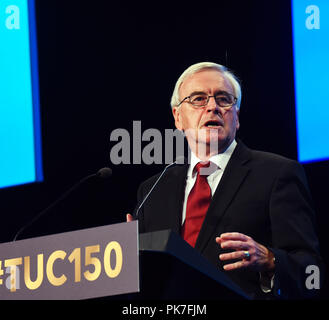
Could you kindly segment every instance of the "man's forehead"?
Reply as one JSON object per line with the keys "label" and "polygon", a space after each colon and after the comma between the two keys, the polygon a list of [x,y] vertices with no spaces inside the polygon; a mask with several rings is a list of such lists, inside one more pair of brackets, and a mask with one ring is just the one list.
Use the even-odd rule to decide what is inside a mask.
{"label": "man's forehead", "polygon": [[221,72],[216,70],[211,69],[209,70],[203,70],[199,72],[193,74],[187,77],[182,84],[180,88],[180,93],[187,93],[194,91],[207,91],[215,89],[216,90],[222,90],[230,92],[233,92],[233,88],[229,81],[225,78]]}

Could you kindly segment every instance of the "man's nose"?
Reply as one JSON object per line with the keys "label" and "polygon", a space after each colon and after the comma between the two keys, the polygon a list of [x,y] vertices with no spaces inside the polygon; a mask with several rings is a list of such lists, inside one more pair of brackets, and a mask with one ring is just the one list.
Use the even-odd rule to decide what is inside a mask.
{"label": "man's nose", "polygon": [[210,96],[208,102],[206,106],[208,112],[209,111],[214,111],[219,112],[220,109],[219,106],[216,101],[214,97],[212,96]]}

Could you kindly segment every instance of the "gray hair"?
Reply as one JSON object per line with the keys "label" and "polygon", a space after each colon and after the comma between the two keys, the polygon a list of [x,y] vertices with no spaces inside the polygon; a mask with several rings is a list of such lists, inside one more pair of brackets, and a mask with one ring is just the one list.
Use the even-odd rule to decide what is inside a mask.
{"label": "gray hair", "polygon": [[241,99],[242,95],[241,88],[238,78],[230,71],[226,67],[222,65],[211,62],[203,62],[197,63],[192,65],[185,70],[181,75],[177,81],[172,95],[171,102],[171,106],[172,108],[176,106],[180,103],[179,98],[179,90],[182,84],[186,78],[192,75],[205,69],[213,69],[218,71],[229,81],[233,88],[234,94],[237,98],[236,109],[238,110],[240,109]]}

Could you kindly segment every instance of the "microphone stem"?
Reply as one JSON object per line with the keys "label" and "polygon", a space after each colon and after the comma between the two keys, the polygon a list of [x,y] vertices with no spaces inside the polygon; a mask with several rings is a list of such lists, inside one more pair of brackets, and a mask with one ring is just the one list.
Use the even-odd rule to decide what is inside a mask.
{"label": "microphone stem", "polygon": [[43,214],[47,212],[54,207],[64,199],[73,191],[79,186],[87,180],[98,174],[92,174],[82,179],[68,190],[59,198],[56,201],[51,204],[41,212],[38,214],[30,221],[25,225],[19,229],[14,238],[13,241],[14,242],[16,241],[18,236],[25,230],[41,217]]}
{"label": "microphone stem", "polygon": [[153,190],[168,168],[172,166],[176,165],[176,161],[172,163],[168,165],[167,165],[158,178],[150,190],[144,198],[142,202],[139,206],[137,210],[135,215],[138,220],[139,209],[140,211],[140,209],[148,198],[150,194],[151,194]]}

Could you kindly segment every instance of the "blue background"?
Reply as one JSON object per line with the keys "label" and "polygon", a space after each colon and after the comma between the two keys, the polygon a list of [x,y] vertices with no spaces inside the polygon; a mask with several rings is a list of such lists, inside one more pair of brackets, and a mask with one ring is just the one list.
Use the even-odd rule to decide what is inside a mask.
{"label": "blue background", "polygon": [[[0,7],[0,96],[0,188],[10,186],[28,183],[42,180],[41,149],[38,90],[37,71],[37,62],[34,9],[32,1],[21,0],[11,1],[5,1],[1,0]],[[14,12],[6,13],[6,8],[13,4],[19,8],[19,29],[8,29],[6,23],[11,22],[10,16]]]}
{"label": "blue background", "polygon": [[[299,161],[304,162],[327,159],[329,158],[329,145],[328,141],[329,135],[328,125],[329,121],[329,96],[328,92],[329,76],[329,2],[326,0],[292,0],[294,55],[295,83],[296,103],[297,139],[298,147],[298,157]],[[320,29],[308,29],[305,24],[307,17],[311,15],[306,12],[306,8],[310,5],[315,5],[319,7],[320,11]]]}

